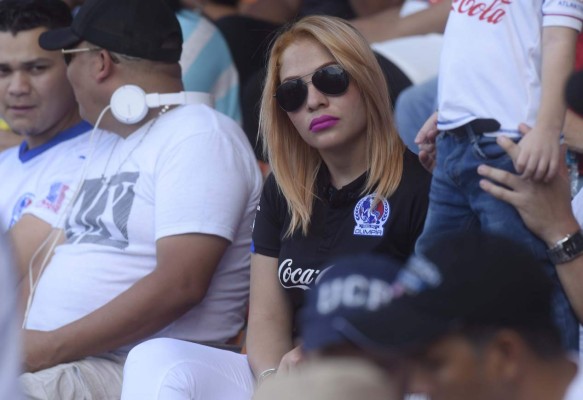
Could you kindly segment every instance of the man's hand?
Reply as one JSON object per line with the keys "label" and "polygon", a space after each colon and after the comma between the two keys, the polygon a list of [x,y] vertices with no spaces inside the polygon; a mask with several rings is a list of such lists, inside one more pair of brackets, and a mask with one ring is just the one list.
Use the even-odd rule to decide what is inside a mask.
{"label": "man's hand", "polygon": [[24,357],[24,369],[28,372],[33,372],[48,368],[49,368],[62,362],[61,361],[58,356],[58,340],[57,336],[53,334],[53,331],[22,330]]}
{"label": "man's hand", "polygon": [[437,128],[437,120],[438,114],[436,111],[423,125],[419,131],[415,139],[415,143],[418,145],[420,150],[419,155],[419,159],[421,163],[427,171],[431,172],[435,166],[436,154],[435,140],[439,132]]}
{"label": "man's hand", "polygon": [[[480,180],[480,187],[495,197],[512,205],[516,208],[527,227],[534,233],[551,246],[566,235],[578,230],[578,225],[573,215],[571,206],[569,181],[567,177],[565,161],[560,163],[561,171],[548,182],[534,181],[506,171],[482,165],[478,169],[478,173],[488,179]],[[514,162],[522,152],[518,145],[508,138],[504,137],[498,137],[497,142],[509,155]]]}
{"label": "man's hand", "polygon": [[549,140],[549,136],[544,132],[535,126],[531,131],[526,124],[522,124],[518,127],[520,131],[524,136],[518,145],[519,151],[513,160],[516,171],[521,175],[523,179],[533,179],[536,181],[544,181],[548,182],[558,173],[559,159],[559,144],[558,140]]}

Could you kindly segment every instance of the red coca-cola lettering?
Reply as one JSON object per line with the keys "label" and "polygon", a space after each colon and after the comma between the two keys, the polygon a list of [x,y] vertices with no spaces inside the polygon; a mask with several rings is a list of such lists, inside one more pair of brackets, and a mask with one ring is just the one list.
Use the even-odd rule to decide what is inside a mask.
{"label": "red coca-cola lettering", "polygon": [[462,14],[466,14],[471,17],[476,17],[485,22],[495,24],[499,23],[506,14],[505,8],[512,3],[512,0],[495,0],[490,2],[490,4],[484,1],[474,0],[453,0],[451,8],[452,11]]}

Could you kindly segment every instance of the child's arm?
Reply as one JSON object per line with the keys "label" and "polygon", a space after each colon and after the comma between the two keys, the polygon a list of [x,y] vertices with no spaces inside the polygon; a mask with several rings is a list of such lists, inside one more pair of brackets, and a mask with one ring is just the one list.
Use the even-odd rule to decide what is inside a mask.
{"label": "child's arm", "polygon": [[564,90],[567,79],[573,68],[576,43],[578,32],[573,28],[552,26],[543,28],[542,43],[542,72],[541,103],[534,128],[519,142],[520,152],[515,164],[516,171],[521,173],[523,178],[531,178],[538,181],[543,180],[548,181],[557,174],[559,162],[559,138],[563,125],[566,107],[564,96]]}

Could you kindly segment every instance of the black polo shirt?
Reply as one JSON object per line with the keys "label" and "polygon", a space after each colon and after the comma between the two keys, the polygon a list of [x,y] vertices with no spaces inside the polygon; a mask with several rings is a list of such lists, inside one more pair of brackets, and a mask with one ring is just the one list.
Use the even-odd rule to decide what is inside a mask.
{"label": "black polo shirt", "polygon": [[399,260],[404,260],[413,252],[416,239],[422,231],[428,204],[428,195],[431,176],[420,164],[416,155],[407,150],[404,156],[403,175],[399,186],[391,197],[380,202],[371,210],[371,204],[375,193],[361,195],[366,178],[366,173],[338,191],[330,185],[328,170],[323,166],[317,180],[317,194],[308,235],[304,236],[298,229],[291,237],[283,238],[290,223],[290,217],[285,199],[281,193],[273,176],[269,176],[264,186],[254,225],[252,252],[278,259],[278,273],[280,282],[290,296],[295,311],[302,306],[305,291],[315,282],[322,271],[329,266],[327,260],[343,255],[365,252],[376,252],[388,254]]}

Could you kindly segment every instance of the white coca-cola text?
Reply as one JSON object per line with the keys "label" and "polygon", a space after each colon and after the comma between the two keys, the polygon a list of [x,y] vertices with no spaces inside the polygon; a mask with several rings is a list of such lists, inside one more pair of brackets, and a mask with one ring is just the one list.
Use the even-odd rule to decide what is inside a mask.
{"label": "white coca-cola text", "polygon": [[301,288],[305,290],[309,288],[309,286],[317,277],[322,272],[318,269],[308,268],[303,269],[301,268],[292,269],[293,259],[286,259],[279,265],[278,274],[282,285],[286,288],[293,288],[291,287]]}

